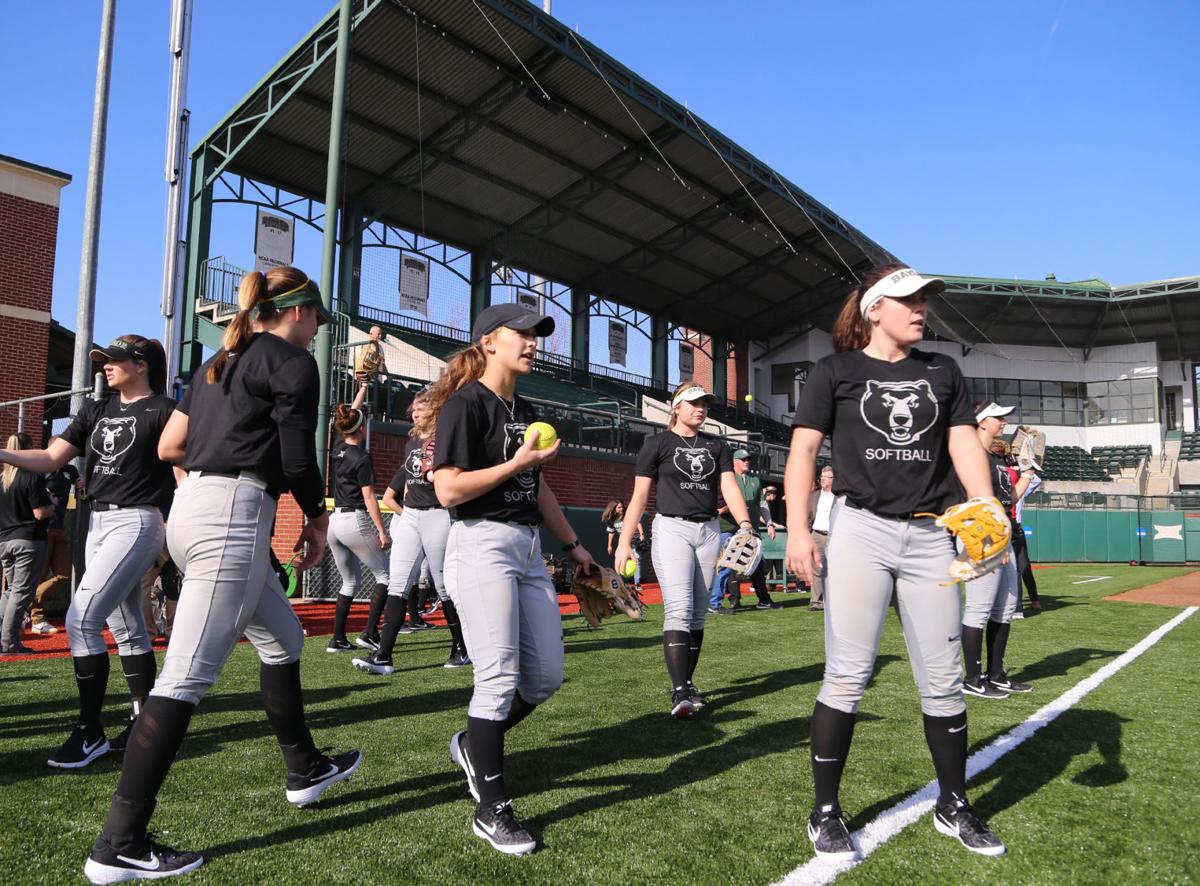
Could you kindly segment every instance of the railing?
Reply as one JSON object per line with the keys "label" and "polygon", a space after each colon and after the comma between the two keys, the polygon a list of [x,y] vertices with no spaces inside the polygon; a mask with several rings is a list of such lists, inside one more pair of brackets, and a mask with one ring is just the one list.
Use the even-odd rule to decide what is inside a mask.
{"label": "railing", "polygon": [[105,376],[101,371],[94,374],[94,385],[89,388],[81,388],[23,398],[10,401],[0,402],[0,409],[6,409],[16,406],[18,410],[17,433],[24,432],[26,404],[34,402],[47,402],[66,397],[72,397],[78,394],[88,394],[95,400],[99,400],[105,388]]}
{"label": "railing", "polygon": [[198,297],[206,301],[236,306],[238,302],[237,295],[241,280],[247,272],[243,269],[230,263],[222,255],[205,261],[200,279],[200,289]]}

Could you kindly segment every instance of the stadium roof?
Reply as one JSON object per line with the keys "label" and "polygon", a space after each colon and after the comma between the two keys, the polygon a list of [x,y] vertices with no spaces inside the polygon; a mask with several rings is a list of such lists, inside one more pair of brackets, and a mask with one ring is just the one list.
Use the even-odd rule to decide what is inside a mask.
{"label": "stadium roof", "polygon": [[949,284],[946,293],[932,301],[938,319],[934,330],[967,344],[1017,344],[1082,350],[1085,361],[1096,347],[1151,342],[1157,343],[1160,360],[1200,360],[1200,277],[1189,277],[1118,286],[1096,279],[1075,282],[1037,281],[940,275]]}
{"label": "stadium roof", "polygon": [[[489,249],[495,258],[710,334],[759,339],[812,324],[812,311],[840,300],[854,272],[891,258],[889,253],[771,168],[592,44],[524,0],[356,0],[347,93],[344,162],[345,204],[360,208],[367,219],[379,219],[467,249]],[[225,170],[317,200],[324,199],[337,31],[336,8],[196,147],[210,184]]]}

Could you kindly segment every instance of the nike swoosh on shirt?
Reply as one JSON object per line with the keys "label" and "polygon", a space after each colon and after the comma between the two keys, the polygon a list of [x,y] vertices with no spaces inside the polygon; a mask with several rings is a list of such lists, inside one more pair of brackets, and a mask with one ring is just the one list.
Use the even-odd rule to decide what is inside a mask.
{"label": "nike swoosh on shirt", "polygon": [[155,853],[151,852],[149,861],[131,858],[118,854],[117,859],[121,861],[147,871],[157,871],[160,867],[160,859]]}

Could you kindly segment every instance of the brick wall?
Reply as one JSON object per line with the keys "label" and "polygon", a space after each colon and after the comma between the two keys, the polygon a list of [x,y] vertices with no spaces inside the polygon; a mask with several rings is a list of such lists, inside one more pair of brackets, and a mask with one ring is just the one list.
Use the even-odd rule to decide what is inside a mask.
{"label": "brick wall", "polygon": [[[688,340],[693,346],[693,380],[702,385],[709,391],[713,391],[713,361],[707,352],[711,347],[711,341],[697,333],[688,333]],[[726,358],[726,390],[723,394],[727,400],[739,400],[745,394],[744,389],[739,396],[738,383],[737,355]]]}
{"label": "brick wall", "polygon": [[[0,351],[7,356],[0,371],[0,402],[39,395],[45,392],[46,366],[58,219],[57,207],[0,192],[0,305],[24,311],[44,312],[48,319],[44,321],[7,316],[0,318]],[[42,404],[38,402],[27,405],[25,427],[39,444]],[[0,442],[17,429],[17,409],[0,411]]]}

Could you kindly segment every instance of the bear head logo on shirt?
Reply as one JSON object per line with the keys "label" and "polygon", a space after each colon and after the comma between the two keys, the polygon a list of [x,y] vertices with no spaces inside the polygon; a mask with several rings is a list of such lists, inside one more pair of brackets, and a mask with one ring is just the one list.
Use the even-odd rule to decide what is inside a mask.
{"label": "bear head logo on shirt", "polygon": [[432,481],[433,439],[425,442],[421,447],[412,449],[406,460],[405,469],[410,476],[415,480],[422,478],[431,483]]}
{"label": "bear head logo on shirt", "polygon": [[93,430],[90,441],[91,447],[97,454],[101,463],[109,465],[129,450],[136,438],[136,418],[132,416],[115,418],[105,417],[99,420]]}
{"label": "bear head logo on shirt", "polygon": [[[509,459],[524,443],[524,435],[528,425],[523,422],[513,422],[504,424],[505,433],[504,454],[505,460]],[[514,478],[521,487],[528,489],[532,488],[536,483],[536,469],[528,469],[517,474]]]}
{"label": "bear head logo on shirt", "polygon": [[673,460],[675,467],[693,481],[702,481],[716,471],[716,464],[713,455],[706,448],[676,447]]}
{"label": "bear head logo on shirt", "polygon": [[928,380],[897,382],[883,382],[868,380],[860,404],[860,411],[866,424],[887,438],[890,443],[897,446],[906,446],[915,442],[934,425],[939,414],[937,399]]}

